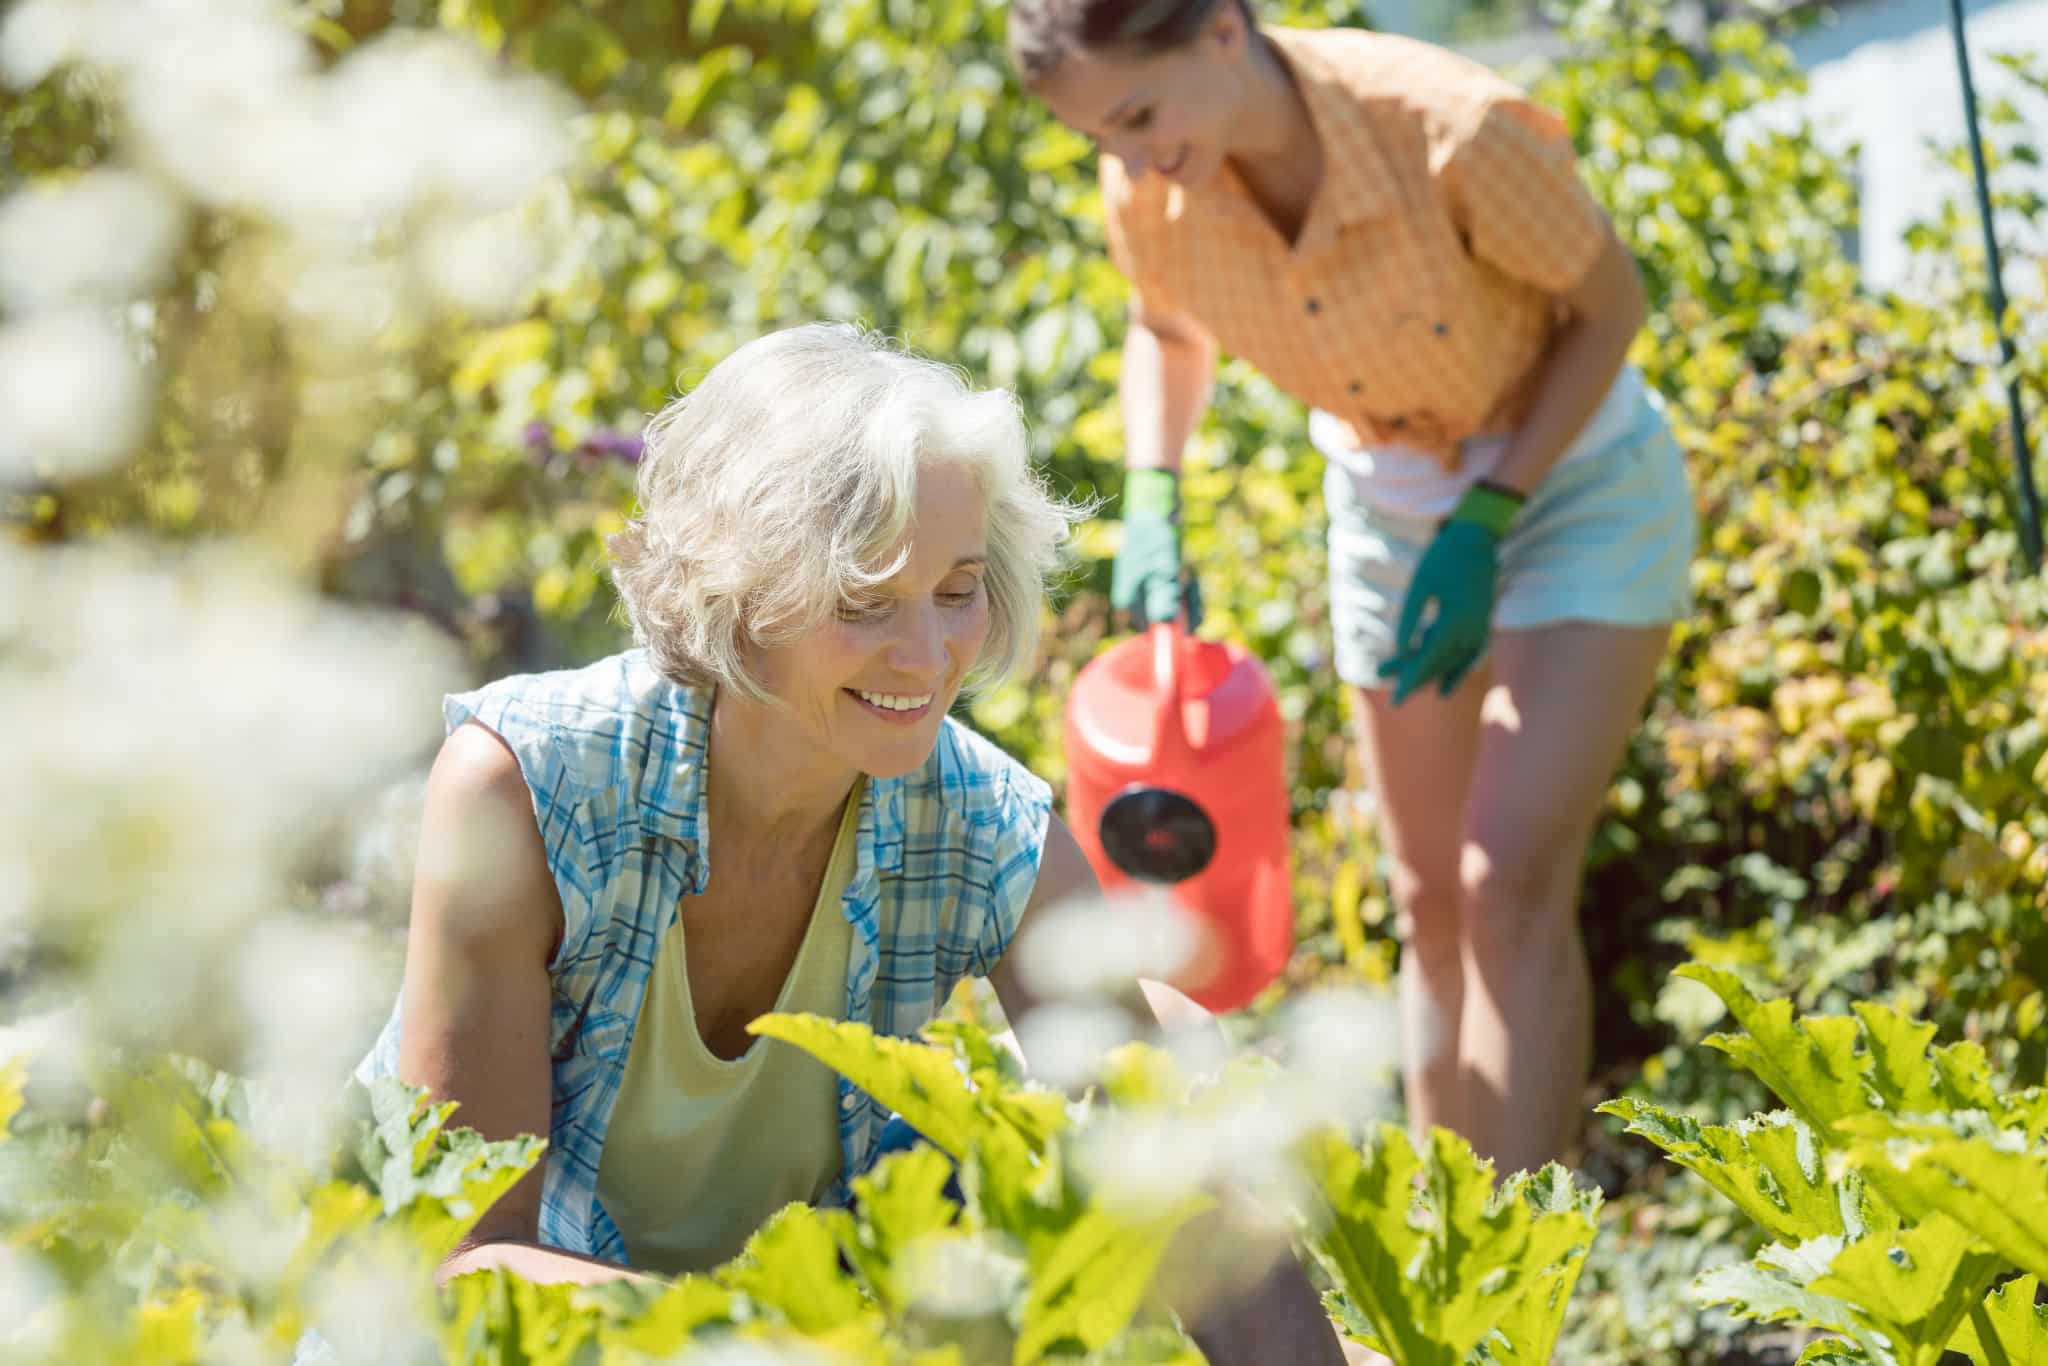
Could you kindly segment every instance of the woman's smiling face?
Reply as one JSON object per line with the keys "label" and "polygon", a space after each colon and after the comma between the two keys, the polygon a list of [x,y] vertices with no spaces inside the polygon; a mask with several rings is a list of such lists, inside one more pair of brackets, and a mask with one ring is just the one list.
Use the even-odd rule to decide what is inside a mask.
{"label": "woman's smiling face", "polygon": [[834,618],[792,644],[760,649],[760,674],[770,693],[787,707],[792,736],[817,757],[877,777],[899,776],[923,766],[936,746],[938,729],[979,655],[990,630],[990,608],[983,578],[988,557],[984,495],[973,472],[962,464],[938,463],[919,471],[914,520],[903,548],[907,555],[899,571],[865,600],[844,603]]}
{"label": "woman's smiling face", "polygon": [[1103,151],[1118,157],[1134,180],[1155,172],[1186,185],[1199,185],[1214,177],[1228,158],[1249,88],[1251,69],[1245,58],[1251,35],[1243,10],[1237,4],[1221,4],[1192,40],[1166,52],[1148,55],[1089,49],[1069,51],[1033,89],[1063,123],[1095,140]]}

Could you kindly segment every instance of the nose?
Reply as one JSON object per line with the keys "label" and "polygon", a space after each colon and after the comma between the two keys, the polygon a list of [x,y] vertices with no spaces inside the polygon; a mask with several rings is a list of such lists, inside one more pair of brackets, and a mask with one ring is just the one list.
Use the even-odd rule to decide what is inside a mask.
{"label": "nose", "polygon": [[899,629],[890,640],[885,657],[890,668],[906,676],[930,682],[943,672],[948,662],[948,652],[945,624],[935,604],[926,603],[912,610],[900,611],[896,617]]}

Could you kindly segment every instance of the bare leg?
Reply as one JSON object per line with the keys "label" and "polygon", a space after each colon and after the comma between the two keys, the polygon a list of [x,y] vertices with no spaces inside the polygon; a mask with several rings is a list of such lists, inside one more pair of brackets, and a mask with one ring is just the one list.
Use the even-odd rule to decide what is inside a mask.
{"label": "bare leg", "polygon": [[1377,804],[1379,830],[1392,862],[1392,891],[1403,945],[1400,978],[1403,1072],[1410,1132],[1420,1141],[1434,1124],[1463,1132],[1466,1123],[1459,1033],[1464,991],[1463,937],[1459,922],[1459,836],[1478,745],[1480,702],[1488,686],[1485,667],[1475,669],[1450,699],[1425,689],[1395,709],[1388,690],[1359,689],[1357,696],[1364,761]]}
{"label": "bare leg", "polygon": [[1492,649],[1493,684],[1483,703],[1477,753],[1462,824],[1460,923],[1464,934],[1465,969],[1458,1043],[1466,1087],[1461,1103],[1467,1138],[1503,1172],[1534,1168],[1561,1155],[1578,1129],[1591,1049],[1590,981],[1576,913],[1585,851],[1627,738],[1636,727],[1668,641],[1668,629],[1569,624],[1497,634]]}

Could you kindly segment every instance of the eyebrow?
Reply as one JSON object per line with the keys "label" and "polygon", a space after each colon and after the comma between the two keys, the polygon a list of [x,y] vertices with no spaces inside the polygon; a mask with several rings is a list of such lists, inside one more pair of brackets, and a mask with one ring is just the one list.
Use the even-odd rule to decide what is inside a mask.
{"label": "eyebrow", "polygon": [[1142,102],[1150,97],[1150,90],[1143,89],[1125,97],[1109,110],[1103,117],[1105,126],[1113,125],[1119,122],[1129,107]]}

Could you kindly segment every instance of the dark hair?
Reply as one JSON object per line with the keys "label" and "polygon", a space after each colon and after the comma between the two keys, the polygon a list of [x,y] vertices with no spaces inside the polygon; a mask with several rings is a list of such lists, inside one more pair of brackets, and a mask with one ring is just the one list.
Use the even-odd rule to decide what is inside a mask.
{"label": "dark hair", "polygon": [[1048,77],[1068,52],[1079,50],[1122,50],[1142,57],[1167,52],[1190,42],[1220,5],[1236,4],[1251,21],[1250,0],[1013,0],[1009,8],[1007,42],[1012,59],[1028,83]]}

